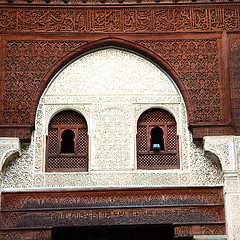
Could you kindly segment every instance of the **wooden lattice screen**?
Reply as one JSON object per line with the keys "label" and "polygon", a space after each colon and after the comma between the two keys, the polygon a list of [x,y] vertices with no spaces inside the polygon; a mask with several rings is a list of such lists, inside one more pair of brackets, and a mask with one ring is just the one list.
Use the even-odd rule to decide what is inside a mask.
{"label": "wooden lattice screen", "polygon": [[[59,113],[50,121],[47,142],[47,152],[46,171],[87,171],[88,167],[88,145],[87,124],[83,116],[71,110],[67,110]],[[61,148],[62,134],[64,130],[70,130],[74,135],[74,152],[68,153],[61,153]]]}
{"label": "wooden lattice screen", "polygon": [[[171,114],[164,110],[160,109],[150,109],[143,113],[140,117],[138,121],[137,132],[137,165],[138,169],[160,169],[175,168],[179,168],[178,144],[177,131],[177,127],[176,122],[174,118]],[[150,146],[150,142],[151,138],[150,134],[151,128],[158,127],[162,129],[163,132],[164,150],[156,151],[152,151]]]}

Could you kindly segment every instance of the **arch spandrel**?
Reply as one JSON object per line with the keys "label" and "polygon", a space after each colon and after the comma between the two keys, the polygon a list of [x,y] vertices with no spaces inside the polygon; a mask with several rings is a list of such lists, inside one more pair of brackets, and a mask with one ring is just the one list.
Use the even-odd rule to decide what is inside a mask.
{"label": "arch spandrel", "polygon": [[[162,58],[158,55],[150,50],[138,44],[132,42],[117,38],[104,38],[106,39],[101,39],[93,42],[87,43],[77,48],[66,55],[52,67],[50,71],[47,72],[39,89],[39,94],[36,103],[39,103],[41,97],[44,93],[52,80],[57,74],[61,73],[64,68],[69,65],[75,60],[92,52],[96,52],[99,50],[106,48],[118,48],[124,50],[122,51],[131,52],[136,55],[142,56],[146,61],[150,61],[158,68],[166,74],[173,82],[176,86],[179,92],[182,96],[185,101],[186,106],[187,110],[189,108],[187,99],[188,99],[187,95],[187,91],[184,86],[180,78],[173,68]],[[35,108],[37,112],[37,104]]]}

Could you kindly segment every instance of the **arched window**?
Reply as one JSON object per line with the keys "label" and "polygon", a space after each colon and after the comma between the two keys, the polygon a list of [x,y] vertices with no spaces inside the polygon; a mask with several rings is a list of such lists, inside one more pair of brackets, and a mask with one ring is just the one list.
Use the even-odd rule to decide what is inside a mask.
{"label": "arched window", "polygon": [[173,116],[168,112],[162,109],[154,108],[146,111],[141,115],[138,121],[137,130],[137,165],[138,169],[160,169],[179,168],[178,144],[177,131],[177,127],[176,122]]}
{"label": "arched window", "polygon": [[87,124],[85,118],[77,112],[70,110],[66,110],[68,111],[63,111],[54,116],[49,125],[47,143],[47,152],[46,171],[87,171],[88,167],[88,147]]}

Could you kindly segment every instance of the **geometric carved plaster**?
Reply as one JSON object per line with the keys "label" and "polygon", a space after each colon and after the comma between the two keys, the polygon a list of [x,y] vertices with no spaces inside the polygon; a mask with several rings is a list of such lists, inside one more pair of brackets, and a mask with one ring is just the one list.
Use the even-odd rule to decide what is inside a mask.
{"label": "geometric carved plaster", "polygon": [[238,165],[238,157],[240,153],[240,149],[238,145],[239,145],[240,137],[234,136],[206,136],[208,137],[204,137],[204,151],[213,153],[219,158],[222,168],[225,177],[237,177]]}
{"label": "geometric carved plaster", "polygon": [[41,101],[43,105],[43,118],[40,122],[44,129],[44,139],[47,134],[49,122],[53,115],[62,110],[67,109],[72,109],[80,112],[86,119],[88,125],[89,145],[91,150],[89,153],[89,171],[129,171],[134,170],[135,141],[137,120],[142,112],[152,107],[160,107],[172,113],[177,122],[178,128],[178,134],[181,133],[182,125],[180,119],[179,114],[183,100],[179,91],[173,81],[166,73],[144,58],[135,54],[123,50],[112,48],[95,51],[81,57],[72,62],[68,65],[54,77],[42,96]]}
{"label": "geometric carved plaster", "polygon": [[21,155],[21,150],[19,138],[15,138],[1,137],[0,140],[0,171],[2,171],[3,166],[7,161],[11,160],[14,156],[19,155]]}

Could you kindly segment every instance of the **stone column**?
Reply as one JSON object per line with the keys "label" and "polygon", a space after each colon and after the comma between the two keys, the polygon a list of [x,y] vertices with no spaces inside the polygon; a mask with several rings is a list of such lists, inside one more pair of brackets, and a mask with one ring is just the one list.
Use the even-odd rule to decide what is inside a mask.
{"label": "stone column", "polygon": [[[210,152],[216,155],[220,162],[222,169],[224,182],[225,204],[226,219],[227,235],[227,240],[235,240],[240,239],[240,136],[211,136],[204,138],[204,148],[206,152]],[[202,238],[194,238],[197,239],[204,239]],[[207,239],[213,239],[211,238],[204,238]],[[218,238],[212,238],[215,239],[220,239]]]}

